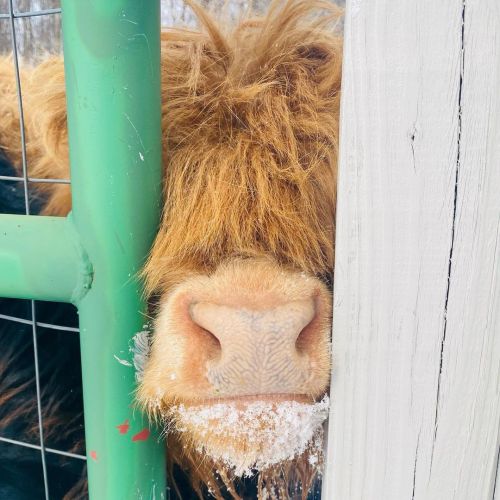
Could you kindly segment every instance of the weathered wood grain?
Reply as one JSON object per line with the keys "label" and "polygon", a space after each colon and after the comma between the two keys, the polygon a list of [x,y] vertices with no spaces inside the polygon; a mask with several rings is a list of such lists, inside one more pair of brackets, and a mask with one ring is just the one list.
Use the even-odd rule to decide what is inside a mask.
{"label": "weathered wood grain", "polygon": [[498,489],[494,492],[498,463],[500,405],[500,4],[495,0],[425,0],[421,1],[349,0],[347,7],[335,289],[332,394],[333,408],[329,432],[328,461],[323,498],[338,500],[498,500]]}

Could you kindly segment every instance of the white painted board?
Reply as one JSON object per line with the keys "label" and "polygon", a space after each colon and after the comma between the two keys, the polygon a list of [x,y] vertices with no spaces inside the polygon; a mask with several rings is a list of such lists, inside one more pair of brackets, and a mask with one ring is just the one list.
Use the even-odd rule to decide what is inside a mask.
{"label": "white painted board", "polygon": [[496,0],[347,0],[346,21],[334,304],[332,406],[323,499],[337,500],[500,500],[498,470],[500,418],[500,2]]}

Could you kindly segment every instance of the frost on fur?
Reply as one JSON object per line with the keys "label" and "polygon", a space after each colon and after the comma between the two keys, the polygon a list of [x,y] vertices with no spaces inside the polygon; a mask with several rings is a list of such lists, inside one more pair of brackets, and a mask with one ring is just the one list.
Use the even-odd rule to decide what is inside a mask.
{"label": "frost on fur", "polygon": [[142,382],[145,366],[148,359],[151,347],[151,333],[148,328],[150,326],[144,324],[145,330],[139,332],[132,338],[129,350],[133,355],[133,363],[135,370],[135,376],[138,383]]}
{"label": "frost on fur", "polygon": [[166,415],[168,425],[172,430],[181,434],[187,432],[198,436],[197,451],[204,456],[208,456],[216,463],[228,470],[236,477],[250,477],[259,472],[281,463],[292,460],[306,453],[310,466],[318,466],[322,463],[323,431],[322,425],[328,416],[329,398],[325,395],[321,401],[313,404],[290,401],[277,403],[269,401],[257,401],[243,404],[235,402],[188,407],[181,405],[171,407]]}

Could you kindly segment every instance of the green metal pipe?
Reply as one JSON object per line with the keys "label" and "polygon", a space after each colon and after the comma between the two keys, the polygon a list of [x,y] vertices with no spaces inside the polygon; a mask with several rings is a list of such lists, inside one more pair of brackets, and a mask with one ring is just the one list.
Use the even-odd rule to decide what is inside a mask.
{"label": "green metal pipe", "polygon": [[25,298],[75,303],[84,296],[90,287],[92,276],[91,266],[80,244],[78,235],[70,219],[51,217],[41,217],[18,215],[1,215],[0,220],[0,297]]}
{"label": "green metal pipe", "polygon": [[73,216],[75,226],[94,269],[92,288],[79,302],[86,438],[90,498],[110,500],[165,498],[165,476],[164,449],[155,430],[150,428],[146,418],[132,405],[136,383],[129,345],[135,334],[143,329],[146,319],[141,283],[137,277],[156,233],[161,205],[160,42],[160,0],[63,0],[62,7],[71,173],[73,188]]}

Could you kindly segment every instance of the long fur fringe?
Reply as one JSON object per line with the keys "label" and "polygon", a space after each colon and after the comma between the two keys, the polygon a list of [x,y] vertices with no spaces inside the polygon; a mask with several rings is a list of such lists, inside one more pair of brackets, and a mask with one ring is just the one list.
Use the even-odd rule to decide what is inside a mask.
{"label": "long fur fringe", "polygon": [[338,10],[329,2],[318,0],[273,1],[266,17],[245,20],[231,30],[223,30],[202,8],[189,1],[204,27],[204,31],[172,30],[162,33],[162,86],[165,180],[165,203],[161,227],[144,273],[149,292],[163,292],[188,271],[210,271],[227,258],[264,255],[271,256],[280,263],[315,274],[329,274],[333,266],[334,217],[341,73],[341,38],[327,28],[338,19]]}

